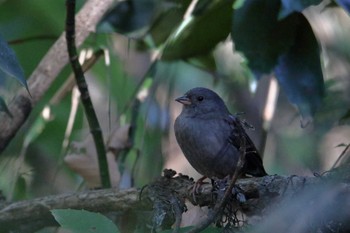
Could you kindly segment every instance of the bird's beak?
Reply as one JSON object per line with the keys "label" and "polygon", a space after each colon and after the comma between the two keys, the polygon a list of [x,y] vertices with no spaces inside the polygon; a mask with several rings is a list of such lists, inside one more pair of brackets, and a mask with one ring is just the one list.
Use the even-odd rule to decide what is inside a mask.
{"label": "bird's beak", "polygon": [[191,103],[190,99],[185,95],[180,97],[179,97],[174,100],[182,104],[186,105],[190,105]]}

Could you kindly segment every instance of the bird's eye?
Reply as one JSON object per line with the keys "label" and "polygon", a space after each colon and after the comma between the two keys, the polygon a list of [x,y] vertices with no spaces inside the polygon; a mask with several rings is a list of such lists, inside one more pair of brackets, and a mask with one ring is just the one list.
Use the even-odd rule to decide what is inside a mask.
{"label": "bird's eye", "polygon": [[202,96],[198,96],[197,99],[199,101],[201,101],[205,98]]}

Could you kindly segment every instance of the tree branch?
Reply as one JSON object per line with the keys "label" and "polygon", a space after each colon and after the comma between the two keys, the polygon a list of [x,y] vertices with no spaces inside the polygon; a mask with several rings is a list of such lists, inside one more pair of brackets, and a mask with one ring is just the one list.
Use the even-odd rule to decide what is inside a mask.
{"label": "tree branch", "polygon": [[[10,230],[21,232],[32,232],[27,229],[34,229],[36,230],[45,226],[57,225],[49,211],[53,209],[83,209],[96,212],[107,213],[117,211],[123,213],[128,212],[130,215],[130,210],[149,210],[156,211],[162,198],[164,199],[163,207],[166,207],[166,214],[173,217],[169,226],[179,219],[174,210],[175,209],[185,211],[185,208],[177,202],[182,202],[186,199],[195,204],[191,191],[194,184],[193,180],[180,174],[178,176],[166,175],[161,177],[156,181],[150,184],[142,191],[134,189],[119,191],[113,189],[88,191],[77,193],[56,195],[25,201],[3,204],[0,210],[0,225],[3,231]],[[231,199],[233,205],[248,217],[244,220],[249,222],[249,219],[254,216],[259,216],[262,218],[268,218],[269,214],[284,204],[297,197],[298,203],[306,208],[311,203],[298,195],[305,193],[310,196],[310,190],[317,190],[317,194],[312,197],[318,208],[323,204],[317,202],[317,198],[330,197],[329,191],[333,193],[332,198],[337,196],[340,191],[344,197],[350,197],[350,169],[346,168],[340,172],[334,172],[330,173],[326,176],[312,177],[288,176],[280,176],[276,175],[257,178],[251,178],[241,179],[237,181],[236,186],[244,195],[245,201],[235,201]],[[213,206],[213,194],[211,185],[205,183],[200,190],[200,195],[196,197],[196,204],[200,206]],[[344,205],[342,197],[333,199],[343,205]],[[315,212],[326,213],[327,211],[319,210],[314,208]],[[330,183],[337,189],[328,188]],[[315,189],[321,186],[327,189]],[[331,202],[325,202],[328,206]],[[179,205],[174,207],[168,205]]]}
{"label": "tree branch", "polygon": [[[68,63],[68,58],[66,45],[65,34],[63,33],[46,54],[33,72],[28,81],[28,85],[32,98],[28,94],[25,89],[20,90],[9,104],[8,107],[14,117],[10,118],[7,114],[0,113],[0,153],[4,150],[28,117],[32,109],[43,96],[66,64]],[[76,23],[77,29],[76,40],[77,46],[80,46],[90,33],[95,31],[95,27],[105,13],[115,2],[114,0],[88,0],[77,15],[76,18]]]}
{"label": "tree branch", "polygon": [[98,165],[101,182],[103,188],[110,188],[111,186],[105,145],[101,128],[95,110],[93,106],[88,87],[84,74],[82,67],[79,62],[78,57],[77,49],[75,43],[75,12],[76,4],[75,0],[66,0],[66,7],[67,11],[66,16],[66,38],[69,57],[70,63],[73,70],[77,86],[80,92],[81,101],[83,105],[85,113],[96,149],[98,160]]}
{"label": "tree branch", "polygon": [[11,230],[17,232],[32,232],[46,226],[52,226],[57,225],[52,216],[49,210],[56,209],[82,209],[104,213],[114,211],[125,211],[136,206],[138,202],[138,191],[135,189],[131,189],[117,192],[115,189],[105,189],[101,190],[95,190],[77,193],[64,194],[52,196],[48,196],[31,200],[12,203],[5,206],[0,210],[0,222],[2,233]]}

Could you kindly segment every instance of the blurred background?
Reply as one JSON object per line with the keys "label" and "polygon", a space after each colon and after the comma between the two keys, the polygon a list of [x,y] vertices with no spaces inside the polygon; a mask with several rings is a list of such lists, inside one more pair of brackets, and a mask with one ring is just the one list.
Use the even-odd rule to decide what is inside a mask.
{"label": "blurred background", "polygon": [[[97,27],[97,32],[90,36],[80,49],[80,59],[83,63],[90,59],[93,63],[86,74],[93,102],[103,129],[104,136],[109,149],[110,170],[114,187],[126,188],[134,186],[141,187],[160,175],[164,168],[169,168],[196,178],[200,177],[187,162],[176,142],[173,130],[174,120],[181,110],[181,105],[173,100],[193,87],[202,86],[215,90],[224,99],[232,113],[245,112],[240,116],[256,129],[247,131],[261,152],[266,170],[270,174],[311,176],[315,173],[321,173],[330,169],[349,143],[350,129],[347,121],[350,98],[349,86],[350,56],[350,15],[339,7],[312,6],[303,11],[311,25],[322,50],[321,56],[325,93],[322,103],[307,126],[301,127],[303,121],[296,107],[289,102],[286,94],[278,85],[273,75],[264,75],[257,81],[240,53],[236,52],[230,36],[209,26],[214,17],[208,13],[213,8],[206,0],[192,12],[192,16],[207,23],[203,29],[192,25],[200,37],[209,43],[212,39],[216,42],[209,45],[200,43],[204,40],[194,39],[184,31],[179,31],[179,25],[186,26],[186,20],[191,19],[191,1],[151,0],[137,0],[118,3]],[[33,110],[29,118],[8,147],[0,156],[0,189],[8,199],[15,200],[98,187],[96,160],[87,124],[71,74],[71,70],[68,65],[60,74],[45,96]],[[28,78],[47,51],[64,30],[65,14],[65,1],[30,0],[1,0],[0,5],[0,33],[14,51]],[[9,100],[21,86],[10,79],[6,84],[5,100]],[[77,3],[79,8],[86,2],[81,0]],[[227,7],[231,12],[232,1]],[[197,47],[204,53],[194,51]],[[180,33],[182,37],[175,36]]]}

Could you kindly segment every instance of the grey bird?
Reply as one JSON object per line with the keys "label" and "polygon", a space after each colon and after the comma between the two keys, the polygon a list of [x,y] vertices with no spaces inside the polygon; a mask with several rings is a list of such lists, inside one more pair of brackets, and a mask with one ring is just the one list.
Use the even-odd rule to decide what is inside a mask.
{"label": "grey bird", "polygon": [[184,105],[181,113],[176,119],[174,127],[176,139],[185,156],[194,169],[204,176],[201,181],[206,177],[213,179],[217,178],[221,179],[233,175],[237,167],[237,163],[240,155],[240,148],[244,145],[245,157],[243,170],[241,175],[247,174],[259,177],[267,175],[263,165],[262,160],[254,144],[245,131],[243,122],[237,117],[231,114],[228,110],[225,104],[219,95],[209,89],[201,87],[197,87],[190,90],[182,96],[175,100]]}

